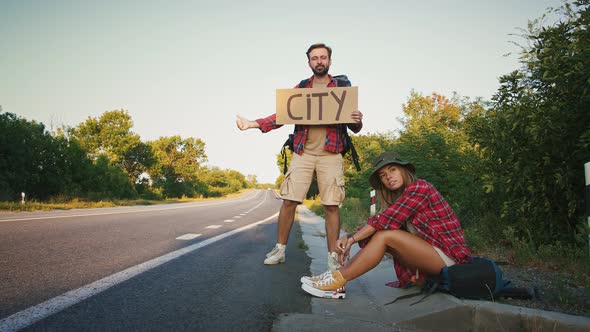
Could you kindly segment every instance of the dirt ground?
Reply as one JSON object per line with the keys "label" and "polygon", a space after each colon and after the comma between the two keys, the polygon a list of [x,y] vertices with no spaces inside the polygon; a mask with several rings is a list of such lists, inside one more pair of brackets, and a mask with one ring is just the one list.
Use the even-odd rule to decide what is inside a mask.
{"label": "dirt ground", "polygon": [[590,294],[588,289],[573,282],[571,277],[566,274],[551,270],[533,267],[519,267],[512,265],[501,265],[500,267],[504,274],[504,278],[510,280],[513,287],[523,287],[531,289],[535,294],[535,298],[531,300],[525,300],[501,298],[496,300],[499,303],[503,303],[518,306],[543,310],[559,312],[567,314],[586,317],[590,318]]}

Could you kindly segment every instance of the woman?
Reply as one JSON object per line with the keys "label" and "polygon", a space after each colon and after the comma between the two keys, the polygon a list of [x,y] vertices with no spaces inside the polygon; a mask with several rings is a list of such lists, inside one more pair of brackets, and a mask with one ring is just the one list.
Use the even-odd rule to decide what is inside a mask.
{"label": "woman", "polygon": [[415,178],[415,168],[410,162],[401,160],[395,152],[386,152],[376,159],[369,181],[378,194],[381,212],[369,218],[367,224],[353,233],[342,236],[337,242],[341,264],[349,255],[352,244],[358,242],[362,250],[343,267],[332,272],[328,271],[318,276],[301,278],[303,290],[315,296],[330,298],[345,298],[345,283],[366,273],[378,264],[386,252],[394,256],[394,266],[399,282],[394,287],[404,287],[424,275],[438,275],[444,266],[466,263],[471,260],[471,254],[466,244],[460,223],[449,205],[433,185],[424,180]]}

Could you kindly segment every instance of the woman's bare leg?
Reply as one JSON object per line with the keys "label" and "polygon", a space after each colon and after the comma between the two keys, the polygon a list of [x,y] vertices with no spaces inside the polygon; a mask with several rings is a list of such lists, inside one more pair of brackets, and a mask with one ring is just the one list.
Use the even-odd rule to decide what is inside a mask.
{"label": "woman's bare leg", "polygon": [[430,244],[421,238],[402,230],[386,230],[376,232],[366,246],[343,267],[339,270],[346,280],[352,280],[367,272],[376,266],[381,260],[386,251],[392,251],[396,259],[403,265],[413,269],[418,269],[427,274],[434,275],[438,274],[445,265],[443,260]]}

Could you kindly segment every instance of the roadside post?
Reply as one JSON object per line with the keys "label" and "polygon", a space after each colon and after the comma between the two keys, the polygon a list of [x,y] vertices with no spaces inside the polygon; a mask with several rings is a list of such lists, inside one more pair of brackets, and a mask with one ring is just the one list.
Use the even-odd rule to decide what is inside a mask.
{"label": "roadside post", "polygon": [[25,193],[23,192],[21,192],[21,205],[24,205],[25,203]]}
{"label": "roadside post", "polygon": [[[585,192],[586,206],[586,210],[587,220],[589,228],[590,228],[590,162],[588,162],[584,165],[585,175]],[[590,246],[590,233],[589,235],[589,248]]]}
{"label": "roadside post", "polygon": [[[375,190],[371,190],[370,194],[371,196],[370,214],[371,216],[375,215],[376,210],[375,193],[376,193]],[[590,224],[590,218],[589,220],[589,226]]]}

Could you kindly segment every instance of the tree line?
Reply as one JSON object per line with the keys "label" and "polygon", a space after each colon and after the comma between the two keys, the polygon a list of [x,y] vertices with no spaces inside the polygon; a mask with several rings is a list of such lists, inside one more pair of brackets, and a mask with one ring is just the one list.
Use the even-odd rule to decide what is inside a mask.
{"label": "tree line", "polygon": [[238,171],[205,166],[207,159],[204,142],[200,139],[191,137],[183,138],[179,136],[163,137],[153,141],[142,142],[139,135],[131,131],[134,123],[127,111],[123,110],[106,111],[98,118],[90,118],[73,128],[59,128],[54,132],[49,132],[42,123],[26,120],[12,113],[0,112],[0,201],[13,201],[20,198],[20,193],[25,192],[27,197],[42,201],[58,197],[62,199],[83,198],[92,200],[141,198],[152,199],[191,197],[215,197],[237,192],[242,189],[257,186],[256,176],[245,176]]}
{"label": "tree line", "polygon": [[[471,237],[481,237],[488,241],[511,241],[513,245],[529,246],[534,250],[542,246],[588,248],[588,227],[585,214],[585,191],[584,164],[590,161],[590,43],[588,1],[576,1],[565,5],[557,11],[559,18],[554,24],[544,24],[542,20],[532,21],[523,36],[527,45],[521,47],[521,67],[499,78],[499,87],[491,101],[473,100],[455,94],[449,97],[438,94],[426,95],[413,91],[403,106],[404,117],[394,120],[402,122],[403,130],[382,134],[354,135],[353,140],[361,159],[362,171],[357,173],[349,158],[345,158],[347,191],[347,200],[359,200],[358,209],[368,210],[370,203],[368,178],[374,158],[384,151],[393,149],[415,164],[418,176],[431,181],[448,199]],[[278,166],[283,167],[280,154],[277,158]],[[574,251],[588,255],[588,249]]]}

